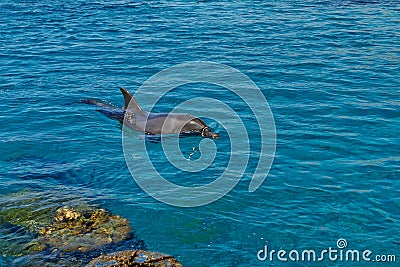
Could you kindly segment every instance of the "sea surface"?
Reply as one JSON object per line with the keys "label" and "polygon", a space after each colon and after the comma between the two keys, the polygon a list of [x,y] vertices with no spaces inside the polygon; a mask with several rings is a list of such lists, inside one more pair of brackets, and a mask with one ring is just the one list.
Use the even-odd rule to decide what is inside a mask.
{"label": "sea surface", "polygon": [[[398,266],[400,258],[400,3],[396,1],[327,1],[129,1],[125,0],[95,1],[22,1],[0,0],[0,195],[27,190],[48,192],[57,198],[57,193],[73,192],[77,196],[93,200],[104,208],[129,219],[138,236],[146,243],[147,249],[172,255],[187,266]],[[168,112],[181,102],[193,97],[206,96],[225,103],[244,119],[252,153],[242,179],[227,195],[208,205],[189,208],[176,207],[157,201],[141,189],[132,177],[125,161],[120,123],[97,112],[95,107],[78,102],[83,99],[95,99],[119,107],[123,105],[120,85],[134,92],[151,76],[174,65],[194,61],[209,61],[233,67],[250,78],[260,89],[267,100],[275,120],[276,134],[276,151],[274,161],[262,186],[254,192],[248,192],[249,183],[257,165],[260,139],[260,131],[251,109],[236,95],[222,88],[204,84],[178,88],[161,100],[158,111]],[[230,154],[242,151],[229,151],[229,139],[219,122],[205,119],[222,137],[214,142],[222,151],[205,171],[197,172],[182,171],[165,161],[160,143],[147,140],[147,151],[164,178],[177,184],[191,186],[207,184],[217,178],[228,164]],[[397,255],[397,261],[388,263],[331,261],[278,261],[276,254],[273,260],[260,261],[256,254],[267,246],[269,250],[313,250],[338,249],[338,239],[346,239],[347,249],[372,251],[371,260],[377,255]],[[182,139],[182,161],[196,159],[201,137],[191,136]],[[0,242],[12,242],[19,237],[10,233],[0,236]],[[0,263],[5,265],[15,259],[3,256]],[[143,142],[144,135],[137,133],[137,142]],[[137,158],[138,172],[145,172]],[[208,112],[212,115],[214,106],[210,105]]]}

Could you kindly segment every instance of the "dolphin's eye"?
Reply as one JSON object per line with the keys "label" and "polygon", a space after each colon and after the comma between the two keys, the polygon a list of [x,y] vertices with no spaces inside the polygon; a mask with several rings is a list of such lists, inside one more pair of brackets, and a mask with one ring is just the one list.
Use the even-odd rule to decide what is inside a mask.
{"label": "dolphin's eye", "polygon": [[203,136],[207,136],[209,134],[210,128],[206,126],[207,127],[204,127],[201,131],[201,135]]}

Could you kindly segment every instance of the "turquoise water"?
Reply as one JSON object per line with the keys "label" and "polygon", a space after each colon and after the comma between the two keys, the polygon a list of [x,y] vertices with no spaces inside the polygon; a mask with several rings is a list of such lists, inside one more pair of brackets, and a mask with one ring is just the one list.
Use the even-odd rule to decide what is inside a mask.
{"label": "turquoise water", "polygon": [[[148,249],[173,255],[188,266],[310,266],[310,262],[262,262],[257,259],[257,253],[267,243],[270,249],[311,249],[320,250],[335,246],[339,237],[347,240],[349,249],[370,250],[375,254],[395,254],[400,261],[400,199],[399,195],[400,153],[400,4],[396,1],[308,1],[305,5],[292,1],[135,1],[4,1],[0,1],[0,186],[1,194],[28,189],[42,190],[67,188],[99,202],[103,207],[129,219]],[[122,85],[133,92],[151,76],[164,69],[180,63],[199,60],[219,62],[236,68],[251,78],[263,92],[274,115],[277,132],[277,143],[275,159],[267,179],[257,191],[249,193],[247,188],[258,159],[252,154],[245,176],[228,195],[210,205],[194,208],[178,208],[158,202],[142,191],[132,178],[124,160],[120,124],[95,111],[94,107],[77,103],[82,99],[91,98],[122,106],[122,98],[118,89]],[[211,169],[205,174],[178,172],[160,159],[158,168],[164,171],[164,175],[178,184],[204,184],[214,180],[227,164],[227,154],[219,153]],[[255,133],[253,148],[256,152],[259,132],[251,113],[238,98],[226,92],[209,89],[206,95],[223,101],[244,118],[249,133]],[[206,94],[203,84],[200,90],[182,87],[160,103],[159,111],[168,111],[185,99]],[[325,261],[314,264],[318,266],[375,266],[374,263],[356,262],[350,263]],[[159,144],[150,142],[148,146],[150,155],[157,159],[161,153]],[[196,147],[201,139],[197,137],[186,137],[183,148]],[[217,148],[226,149],[227,140],[223,138],[217,141]],[[376,266],[396,266],[396,263],[381,263]],[[217,123],[208,121],[221,132]]]}

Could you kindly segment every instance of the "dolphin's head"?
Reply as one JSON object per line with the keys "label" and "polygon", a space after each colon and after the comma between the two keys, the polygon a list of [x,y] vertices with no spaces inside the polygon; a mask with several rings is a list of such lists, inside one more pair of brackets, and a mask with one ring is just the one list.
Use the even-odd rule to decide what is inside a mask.
{"label": "dolphin's head", "polygon": [[181,121],[184,121],[184,125],[180,132],[183,133],[200,133],[201,136],[207,138],[217,139],[220,137],[219,134],[212,132],[211,131],[210,127],[207,126],[205,122],[198,118],[191,115],[185,114],[175,114],[174,117],[177,118],[181,118]]}
{"label": "dolphin's head", "polygon": [[220,137],[219,134],[212,132],[210,132],[210,128],[208,126],[204,127],[201,131],[201,136],[214,139],[218,139]]}

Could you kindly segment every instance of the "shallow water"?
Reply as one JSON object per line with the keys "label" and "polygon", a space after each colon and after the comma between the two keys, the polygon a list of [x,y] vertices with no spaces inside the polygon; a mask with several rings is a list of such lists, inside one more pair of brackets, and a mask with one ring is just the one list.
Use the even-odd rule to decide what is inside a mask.
{"label": "shallow water", "polygon": [[[103,207],[129,219],[140,237],[145,240],[148,249],[174,255],[187,266],[280,266],[281,262],[260,262],[256,254],[267,243],[270,249],[311,249],[320,250],[335,247],[338,238],[346,238],[349,249],[370,250],[375,254],[394,254],[400,257],[400,200],[399,196],[400,150],[400,35],[399,4],[395,1],[311,1],[301,5],[292,1],[174,1],[10,1],[0,1],[0,150],[0,194],[29,189],[41,189],[69,187],[81,190],[86,197],[97,199]],[[107,101],[117,106],[123,103],[118,88],[122,85],[133,92],[152,75],[175,64],[198,60],[219,62],[234,67],[250,77],[260,88],[267,99],[274,116],[277,132],[277,145],[275,159],[267,179],[257,191],[248,193],[248,184],[257,162],[253,153],[245,176],[229,194],[212,204],[195,208],[178,208],[158,202],[141,190],[132,178],[124,160],[120,124],[95,111],[94,107],[76,103],[82,99],[90,98]],[[159,143],[147,142],[148,150],[165,177],[183,185],[205,184],[216,178],[224,169],[229,159],[223,152],[229,142],[222,138],[216,142],[219,152],[211,169],[200,174],[180,172],[164,162]],[[178,88],[160,103],[159,111],[168,111],[185,99],[206,95],[224,101],[244,118],[248,132],[254,133],[255,143],[252,147],[256,152],[259,131],[250,111],[237,97],[222,90],[209,90],[203,85],[197,90],[185,87]],[[186,137],[181,141],[182,153],[188,157],[201,141],[200,137]],[[287,266],[308,266],[308,262],[290,262]],[[331,266],[336,263],[326,261],[315,264],[319,266]],[[215,122],[207,121],[223,133]],[[12,234],[1,237],[12,241]],[[351,266],[365,266],[361,261]]]}

